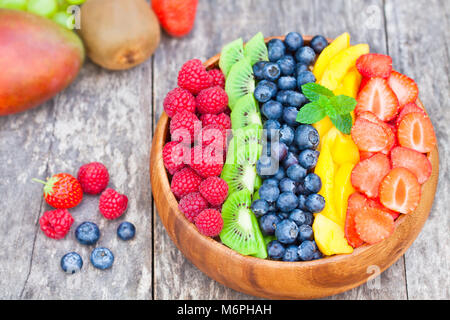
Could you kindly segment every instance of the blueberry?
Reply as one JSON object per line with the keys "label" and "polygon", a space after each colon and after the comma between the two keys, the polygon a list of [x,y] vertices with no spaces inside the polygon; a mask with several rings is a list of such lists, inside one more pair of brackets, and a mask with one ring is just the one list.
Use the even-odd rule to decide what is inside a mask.
{"label": "blueberry", "polygon": [[[261,158],[262,156],[266,157],[270,157],[271,155],[271,142],[265,142],[267,143],[263,145],[261,153]],[[271,133],[271,138],[274,139],[278,133],[278,131],[276,131]],[[274,172],[270,174],[272,175],[276,172]]]}
{"label": "blueberry", "polygon": [[318,54],[322,52],[324,48],[328,45],[328,40],[327,42],[326,38],[321,35],[317,35],[313,37],[310,43],[311,46],[315,52],[316,53]]}
{"label": "blueberry", "polygon": [[267,244],[267,250],[268,256],[269,258],[275,260],[279,260],[284,256],[285,250],[284,246],[279,241],[275,240],[272,241]]}
{"label": "blueberry", "polygon": [[287,105],[287,98],[288,94],[287,90],[281,90],[277,92],[276,96],[276,100],[284,105]]}
{"label": "blueberry", "polygon": [[286,124],[284,124],[281,128],[279,132],[279,141],[282,142],[287,145],[291,145],[294,139],[294,131],[291,127]]}
{"label": "blueberry", "polygon": [[288,152],[288,148],[286,144],[282,142],[278,141],[275,141],[271,143],[271,155],[275,160],[282,161],[286,157]]}
{"label": "blueberry", "polygon": [[283,179],[284,177],[285,179],[286,174],[284,168],[281,166],[280,166],[277,172],[273,177],[275,179],[279,181]]}
{"label": "blueberry", "polygon": [[278,241],[284,244],[289,244],[294,243],[298,235],[298,226],[292,220],[286,219],[276,224],[276,226],[275,235]]}
{"label": "blueberry", "polygon": [[269,212],[269,206],[268,202],[262,199],[256,199],[251,205],[251,209],[254,214],[258,217],[260,217],[264,215]]}
{"label": "blueberry", "polygon": [[306,219],[305,224],[312,226],[312,225],[314,221],[314,217],[312,213],[308,211],[304,211]]}
{"label": "blueberry", "polygon": [[265,80],[263,80],[259,82],[254,91],[254,96],[256,100],[262,103],[269,101],[271,98],[275,96],[277,91],[277,87],[275,83]]}
{"label": "blueberry", "polygon": [[291,262],[298,261],[300,260],[298,254],[298,246],[294,245],[288,245],[286,249],[282,259],[284,261],[289,261]]}
{"label": "blueberry", "polygon": [[307,174],[303,182],[303,186],[305,189],[307,193],[317,193],[320,191],[322,184],[320,177],[316,174],[314,173],[311,173]]}
{"label": "blueberry", "polygon": [[294,142],[296,143],[300,150],[308,149],[316,149],[319,143],[319,139],[320,139],[319,135],[317,131],[313,126],[303,124],[305,125],[299,125],[296,129],[294,137]]}
{"label": "blueberry", "polygon": [[277,208],[281,211],[286,213],[291,211],[295,209],[298,205],[298,200],[296,195],[292,192],[284,192],[279,195],[279,196],[276,203],[277,203]]}
{"label": "blueberry", "polygon": [[299,153],[298,160],[299,164],[301,164],[304,168],[309,169],[307,170],[312,169],[316,166],[320,152],[316,150],[308,149],[306,149]]}
{"label": "blueberry", "polygon": [[284,108],[282,118],[286,124],[287,124],[292,127],[294,127],[298,125],[299,124],[296,120],[298,112],[297,108],[296,108],[292,106],[289,106]]}
{"label": "blueberry", "polygon": [[296,182],[300,182],[303,180],[307,173],[307,170],[304,168],[299,164],[292,164],[286,171],[286,173],[289,178]]}
{"label": "blueberry", "polygon": [[312,83],[316,82],[316,79],[314,75],[311,71],[303,71],[297,74],[297,85],[300,90],[301,88],[301,86],[308,83]]}
{"label": "blueberry", "polygon": [[306,97],[301,93],[297,92],[298,91],[289,90],[287,98],[287,103],[289,106],[296,107],[297,109],[304,105],[307,101]]}
{"label": "blueberry", "polygon": [[277,171],[279,166],[278,161],[275,161],[272,157],[263,155],[259,159],[256,164],[256,168],[258,175],[262,178],[268,178],[274,175]]}
{"label": "blueberry", "polygon": [[269,214],[264,215],[259,219],[259,223],[261,230],[261,232],[265,235],[273,235],[275,234],[276,226],[281,220],[276,214],[272,213],[267,213]]}
{"label": "blueberry", "polygon": [[269,81],[275,81],[279,78],[281,74],[281,70],[277,63],[271,62],[267,62],[263,68],[262,74],[264,79],[268,80]]}
{"label": "blueberry", "polygon": [[83,265],[83,261],[81,257],[78,253],[74,252],[70,252],[70,253],[65,254],[61,259],[60,265],[64,272],[72,274],[77,272],[80,271]]}
{"label": "blueberry", "polygon": [[305,241],[306,240],[313,240],[314,238],[313,230],[312,230],[311,226],[307,225],[308,224],[304,224],[299,226],[298,240],[301,242]]}
{"label": "blueberry", "polygon": [[314,50],[311,47],[305,46],[298,49],[295,54],[295,59],[296,57],[297,62],[307,65],[311,65],[314,62],[315,58],[316,55]]}
{"label": "blueberry", "polygon": [[261,109],[262,113],[267,119],[272,120],[276,120],[282,117],[283,107],[281,103],[277,101],[273,100],[269,100],[262,105]]}
{"label": "blueberry", "polygon": [[263,186],[264,184],[269,185],[271,185],[277,187],[278,187],[279,181],[277,179],[273,178],[268,178],[263,181]]}
{"label": "blueberry", "polygon": [[260,62],[256,62],[253,66],[253,71],[254,75],[257,80],[262,80],[263,78],[262,72],[263,68],[267,62],[265,61],[258,61]]}
{"label": "blueberry", "polygon": [[98,227],[95,223],[87,221],[82,223],[76,228],[75,232],[75,236],[79,243],[86,245],[92,245],[94,244],[99,240],[100,236],[100,231]]}
{"label": "blueberry", "polygon": [[296,51],[301,47],[303,46],[304,42],[302,37],[299,33],[295,32],[289,32],[286,36],[284,42],[284,43],[286,47],[289,51]]}
{"label": "blueberry", "polygon": [[303,241],[298,248],[298,253],[300,260],[305,261],[309,261],[313,259],[314,254],[315,250],[316,252],[314,244],[310,241],[306,240],[308,241]]}
{"label": "blueberry", "polygon": [[292,75],[294,72],[295,67],[296,63],[294,58],[293,57],[289,55],[285,55],[285,56],[278,60],[277,63],[280,69],[281,73],[281,75],[286,75],[284,76]]}
{"label": "blueberry", "polygon": [[108,249],[103,247],[98,247],[93,250],[91,254],[90,259],[91,262],[94,267],[99,269],[104,270],[109,268],[112,267],[114,260],[114,256],[112,252]]}
{"label": "blueberry", "polygon": [[[295,154],[299,154],[300,150],[299,149],[295,143],[293,143],[289,145],[289,151]],[[294,133],[295,135],[295,132]]]}
{"label": "blueberry", "polygon": [[292,90],[296,89],[297,85],[297,80],[295,77],[291,76],[283,76],[279,78],[277,83],[280,90]]}
{"label": "blueberry", "polygon": [[285,212],[277,212],[277,214],[281,221],[282,220],[287,219],[289,215],[289,213]]}
{"label": "blueberry", "polygon": [[[296,164],[298,163],[297,156],[296,158],[295,154],[289,151],[286,157],[282,162],[282,166],[286,169],[290,167],[291,165]],[[291,147],[289,147],[289,150],[291,150]]]}
{"label": "blueberry", "polygon": [[292,210],[289,214],[289,219],[293,221],[298,225],[296,226],[300,226],[304,224],[305,224],[306,218],[305,212],[302,210],[297,208],[297,209]]}
{"label": "blueberry", "polygon": [[309,194],[304,187],[303,181],[301,181],[298,185],[296,193],[299,194],[307,195]]}
{"label": "blueberry", "polygon": [[269,209],[268,213],[275,213],[276,211],[276,202],[270,202],[269,205]]}
{"label": "blueberry", "polygon": [[299,194],[298,197],[298,204],[299,202],[298,207],[299,209],[305,212],[309,209],[307,209],[305,204],[306,202],[306,195],[302,194]]}
{"label": "blueberry", "polygon": [[119,238],[125,241],[129,240],[133,238],[134,238],[136,230],[135,226],[132,223],[128,222],[125,221],[120,224],[117,229],[117,234]]}
{"label": "blueberry", "polygon": [[267,134],[267,139],[271,139],[273,134],[279,132],[277,131],[281,128],[281,124],[276,120],[267,120],[264,124],[264,128],[266,136]]}
{"label": "blueberry", "polygon": [[280,192],[277,186],[276,186],[269,184],[264,184],[260,187],[259,192],[259,194],[260,198],[269,202],[273,202],[277,200],[279,196]]}
{"label": "blueberry", "polygon": [[286,48],[282,40],[277,39],[273,39],[268,42],[267,46],[268,50],[268,57],[270,61],[275,62],[284,56],[286,51]]}
{"label": "blueberry", "polygon": [[[285,192],[290,192],[294,193],[297,187],[296,183],[292,180],[289,178],[284,178],[280,180],[279,185],[280,192],[284,193]],[[297,201],[298,203],[298,200]]]}
{"label": "blueberry", "polygon": [[297,77],[298,75],[299,74],[304,71],[309,71],[308,65],[306,65],[302,63],[297,63],[294,69],[294,73]]}
{"label": "blueberry", "polygon": [[316,213],[321,212],[324,208],[325,204],[325,200],[322,195],[316,194],[311,194],[307,196],[305,203],[306,208],[307,208],[309,212]]}
{"label": "blueberry", "polygon": [[316,250],[313,255],[312,260],[317,260],[323,258],[323,257],[322,253],[318,250]]}

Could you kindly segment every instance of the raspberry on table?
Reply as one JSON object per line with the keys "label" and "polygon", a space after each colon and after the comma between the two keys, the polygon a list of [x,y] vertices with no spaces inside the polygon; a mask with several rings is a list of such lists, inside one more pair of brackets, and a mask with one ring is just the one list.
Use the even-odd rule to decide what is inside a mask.
{"label": "raspberry on table", "polygon": [[82,165],[78,172],[77,178],[81,185],[83,192],[90,194],[97,194],[103,191],[107,187],[109,180],[109,174],[107,169],[102,163],[98,162],[94,162]]}
{"label": "raspberry on table", "polygon": [[197,192],[202,179],[192,168],[186,167],[175,173],[172,178],[171,185],[171,189],[175,196],[179,199],[192,192]]}
{"label": "raspberry on table", "polygon": [[218,177],[209,177],[202,181],[199,187],[200,194],[208,201],[208,203],[215,207],[220,206],[224,202],[227,197],[228,193],[228,184],[222,179]]}
{"label": "raspberry on table", "polygon": [[186,166],[185,158],[188,153],[188,147],[176,141],[172,141],[165,144],[163,151],[163,161],[165,167],[171,175],[180,170]]}
{"label": "raspberry on table", "polygon": [[196,96],[201,90],[211,87],[213,84],[213,78],[208,72],[205,67],[199,59],[193,59],[184,63],[178,74],[178,86],[189,91]]}
{"label": "raspberry on table", "polygon": [[216,68],[217,69],[212,69],[208,72],[211,76],[213,79],[213,84],[222,87],[224,90],[225,86],[225,77],[222,71],[221,70]]}
{"label": "raspberry on table", "polygon": [[58,209],[54,210],[45,212],[39,220],[41,230],[42,230],[47,237],[55,239],[60,239],[64,238],[69,231],[74,221],[72,216],[67,209]]}
{"label": "raspberry on table", "polygon": [[198,192],[192,192],[183,197],[179,202],[179,208],[180,210],[190,222],[194,222],[195,217],[203,210],[208,208],[208,201]]}
{"label": "raspberry on table", "polygon": [[207,236],[212,237],[218,236],[222,230],[223,226],[223,220],[220,212],[214,209],[205,209],[196,216],[195,220],[195,224],[200,233]]}
{"label": "raspberry on table", "polygon": [[124,213],[127,208],[128,200],[127,196],[120,194],[112,188],[108,188],[100,195],[99,205],[99,209],[102,215],[106,218],[111,220],[120,217]]}
{"label": "raspberry on table", "polygon": [[195,113],[196,109],[196,104],[195,97],[187,90],[177,87],[169,92],[166,96],[163,102],[164,111],[165,111],[167,115],[171,118],[177,113],[181,111],[187,111]]}
{"label": "raspberry on table", "polygon": [[223,112],[227,108],[228,102],[228,96],[224,89],[219,86],[214,86],[200,91],[196,97],[197,111],[202,114],[210,113],[211,114],[218,114]]}
{"label": "raspberry on table", "polygon": [[170,133],[172,141],[182,142],[185,144],[191,144],[194,140],[194,135],[195,129],[197,125],[201,128],[201,123],[195,114],[187,111],[181,111],[176,114],[170,121]]}
{"label": "raspberry on table", "polygon": [[218,124],[224,127],[224,129],[231,129],[231,120],[229,116],[225,113],[224,112],[216,115],[214,114],[203,114],[199,117],[202,122],[203,127],[204,127],[211,124]]}

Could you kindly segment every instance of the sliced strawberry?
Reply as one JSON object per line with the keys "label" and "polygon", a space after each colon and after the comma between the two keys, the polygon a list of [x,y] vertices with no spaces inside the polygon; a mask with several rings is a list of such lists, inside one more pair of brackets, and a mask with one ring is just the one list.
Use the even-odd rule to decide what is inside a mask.
{"label": "sliced strawberry", "polygon": [[414,80],[394,70],[393,70],[388,80],[389,87],[395,92],[400,105],[405,105],[409,103],[415,102],[417,100],[419,91],[417,85]]}
{"label": "sliced strawberry", "polygon": [[371,157],[358,163],[353,169],[351,176],[351,181],[354,188],[363,193],[370,198],[374,198],[378,197],[379,186],[384,177],[389,173],[390,169],[390,164],[389,160],[387,156],[381,153],[377,153]]}
{"label": "sliced strawberry", "polygon": [[370,79],[370,78],[363,77],[361,80],[359,88],[358,93],[362,90]]}
{"label": "sliced strawberry", "polygon": [[362,240],[370,244],[377,243],[387,238],[393,233],[395,229],[395,225],[394,220],[390,214],[386,211],[371,207],[366,206],[357,212],[355,219],[355,228],[358,234]]}
{"label": "sliced strawberry", "polygon": [[356,62],[356,67],[363,77],[367,77],[369,78],[376,77],[387,78],[390,76],[392,69],[392,58],[387,55],[374,53],[371,53],[360,56]]}
{"label": "sliced strawberry", "polygon": [[391,158],[392,168],[402,167],[407,169],[414,173],[417,178],[419,183],[422,184],[426,182],[430,176],[432,171],[432,166],[430,161],[424,154],[411,149],[399,146],[394,148],[391,152]]}
{"label": "sliced strawberry", "polygon": [[365,242],[360,238],[356,231],[355,226],[355,221],[354,221],[356,213],[362,209],[366,204],[367,199],[360,193],[356,192],[351,195],[348,200],[348,205],[347,210],[344,230],[347,241],[354,249],[360,246]]}
{"label": "sliced strawberry", "polygon": [[423,109],[416,105],[416,103],[412,102],[414,103],[409,103],[405,105],[401,108],[400,112],[396,120],[396,125],[398,126],[401,121],[402,119],[403,121],[404,116],[410,113],[415,112],[421,113],[425,115],[427,115]]}
{"label": "sliced strawberry", "polygon": [[360,150],[364,151],[373,152],[377,152],[381,151],[386,148],[389,144],[389,138],[388,134],[383,126],[379,124],[360,117],[357,118],[351,130],[351,135],[353,140]]}
{"label": "sliced strawberry", "polygon": [[399,123],[397,135],[398,139],[400,145],[420,152],[425,153],[432,151],[435,146],[437,142],[432,123],[428,116],[422,114],[418,112],[413,112],[404,116],[400,123]]}
{"label": "sliced strawberry", "polygon": [[357,114],[364,111],[369,111],[375,114],[381,121],[389,121],[397,116],[399,103],[394,91],[390,88],[386,79],[380,78],[371,78],[362,90],[358,94],[357,99],[357,104],[355,111]]}
{"label": "sliced strawberry", "polygon": [[367,206],[378,209],[382,210],[389,213],[393,218],[394,220],[397,219],[400,214],[401,213],[396,212],[385,207],[380,203],[379,199],[367,199]]}
{"label": "sliced strawberry", "polygon": [[386,123],[379,119],[376,115],[369,111],[364,111],[360,113],[359,112],[358,117],[363,118],[377,124],[381,126],[385,132],[388,139],[388,142],[386,146],[381,152],[387,155],[389,155],[389,154],[391,150],[397,143],[396,135],[395,132],[388,123]]}
{"label": "sliced strawberry", "polygon": [[362,161],[369,158],[377,153],[372,152],[362,151],[360,151],[362,150],[359,151],[360,157],[360,161]]}
{"label": "sliced strawberry", "polygon": [[380,185],[380,202],[387,208],[395,211],[406,214],[413,212],[420,202],[421,190],[420,185],[415,175],[407,169],[402,167],[398,167],[393,169],[385,176]]}

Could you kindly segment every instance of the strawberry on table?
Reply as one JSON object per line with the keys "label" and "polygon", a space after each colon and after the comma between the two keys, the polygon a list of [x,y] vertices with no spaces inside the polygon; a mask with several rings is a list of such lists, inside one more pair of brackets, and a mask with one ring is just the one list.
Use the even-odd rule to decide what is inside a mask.
{"label": "strawberry on table", "polygon": [[409,170],[416,175],[419,183],[422,184],[426,182],[430,176],[432,171],[432,166],[430,161],[424,154],[411,149],[399,146],[394,148],[391,152],[391,160],[393,168],[401,167],[405,168]]}
{"label": "strawberry on table", "polygon": [[198,0],[152,0],[151,3],[153,9],[165,31],[172,36],[181,37],[189,33],[194,25]]}
{"label": "strawberry on table", "polygon": [[398,139],[400,145],[420,152],[425,153],[432,151],[435,146],[437,142],[432,123],[428,116],[422,114],[418,112],[413,112],[404,116],[400,123],[399,123],[397,135]]}
{"label": "strawberry on table", "polygon": [[381,153],[378,153],[373,156],[369,158],[358,163],[353,169],[351,176],[351,181],[354,188],[363,193],[370,198],[374,198],[378,197],[379,186],[384,177],[389,173],[390,169],[390,164],[389,160],[387,156]]}
{"label": "strawberry on table", "polygon": [[403,105],[414,102],[417,100],[419,92],[417,85],[414,80],[398,72],[393,70],[388,80],[389,87],[395,92],[400,105]]}
{"label": "strawberry on table", "polygon": [[362,240],[370,244],[377,243],[387,238],[393,233],[395,229],[395,225],[394,220],[391,215],[387,212],[383,210],[371,207],[365,206],[355,214],[355,228],[358,234]]}
{"label": "strawberry on table", "polygon": [[363,77],[371,78],[374,77],[388,78],[390,76],[392,69],[392,58],[387,55],[374,53],[370,53],[361,56],[357,59],[356,63],[356,67]]}
{"label": "strawberry on table", "polygon": [[49,205],[55,208],[60,209],[67,209],[72,208],[76,206],[82,201],[83,193],[81,185],[77,179],[71,175],[67,173],[60,173],[54,175],[46,181],[36,179],[32,179],[33,181],[38,182],[44,184],[44,198]]}

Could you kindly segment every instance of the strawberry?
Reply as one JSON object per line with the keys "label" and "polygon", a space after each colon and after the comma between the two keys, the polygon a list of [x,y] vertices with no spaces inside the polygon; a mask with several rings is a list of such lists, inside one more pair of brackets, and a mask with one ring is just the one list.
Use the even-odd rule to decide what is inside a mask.
{"label": "strawberry", "polygon": [[378,123],[375,123],[358,116],[351,130],[351,134],[352,138],[359,149],[363,151],[374,152],[379,152],[388,147],[389,143],[389,138],[388,134],[383,126]]}
{"label": "strawberry", "polygon": [[76,206],[82,201],[83,193],[81,185],[77,179],[71,175],[67,173],[60,173],[54,175],[46,181],[36,179],[32,179],[33,181],[38,182],[44,184],[44,198],[49,205],[55,208],[60,209],[67,209],[72,208]]}
{"label": "strawberry", "polygon": [[360,157],[360,161],[362,161],[369,158],[377,153],[372,152],[362,151],[360,151],[362,150],[359,151]]}
{"label": "strawberry", "polygon": [[355,228],[358,234],[362,240],[370,244],[377,243],[387,238],[393,233],[395,229],[395,225],[394,220],[390,214],[386,211],[371,207],[365,206],[355,214]]}
{"label": "strawberry", "polygon": [[382,210],[387,212],[391,215],[394,220],[401,214],[385,207],[379,202],[379,199],[367,199],[366,205],[370,207]]}
{"label": "strawberry", "polygon": [[423,109],[416,105],[416,103],[412,102],[414,103],[409,103],[405,105],[401,108],[400,112],[396,120],[396,126],[398,127],[399,124],[407,114],[414,112],[422,113],[423,115],[427,115]]}
{"label": "strawberry", "polygon": [[433,127],[431,120],[427,116],[417,112],[413,112],[404,116],[399,124],[397,134],[398,140],[400,145],[420,152],[425,153],[432,151],[435,146],[437,142]]}
{"label": "strawberry", "polygon": [[407,169],[414,173],[417,178],[419,183],[422,184],[426,182],[430,176],[432,171],[432,167],[431,163],[427,157],[422,153],[418,152],[414,150],[399,146],[394,148],[391,152],[391,158],[392,168],[402,167]]}
{"label": "strawberry", "polygon": [[388,79],[388,83],[390,87],[395,93],[400,105],[403,105],[417,101],[419,91],[417,85],[414,80],[400,73],[393,70],[389,78]]}
{"label": "strawberry", "polygon": [[363,118],[381,126],[385,132],[388,139],[388,142],[386,146],[381,152],[387,155],[389,154],[391,149],[397,144],[397,141],[395,132],[396,128],[392,128],[391,125],[380,120],[376,115],[369,111],[365,111],[358,114],[358,117]]}
{"label": "strawberry", "polygon": [[362,90],[366,85],[371,78],[369,78],[363,77],[361,80],[359,88],[358,93],[362,91]]}
{"label": "strawberry", "polygon": [[194,24],[198,0],[152,0],[151,5],[161,24],[164,30],[169,34],[176,37],[182,37],[190,32]]}
{"label": "strawberry", "polygon": [[345,223],[345,227],[344,229],[346,238],[348,243],[354,248],[361,246],[364,242],[359,236],[356,231],[355,226],[355,217],[356,213],[362,209],[366,204],[367,200],[364,196],[357,192],[354,192],[348,199],[348,204]]}
{"label": "strawberry", "polygon": [[392,69],[392,58],[388,55],[373,53],[368,53],[370,54],[365,54],[359,57],[356,62],[356,67],[362,76],[370,78],[375,77],[387,78],[390,76]]}
{"label": "strawberry", "polygon": [[370,198],[374,198],[378,197],[378,192],[379,186],[381,182],[385,175],[389,173],[390,169],[390,164],[389,160],[387,156],[381,153],[378,153],[373,156],[369,158],[358,163],[353,169],[351,176],[351,181],[353,186],[359,191],[363,193]]}
{"label": "strawberry", "polygon": [[375,114],[381,121],[388,121],[392,119],[397,115],[399,103],[393,90],[389,86],[387,80],[380,78],[371,78],[364,87],[358,94],[357,99],[357,104],[355,110],[357,114],[364,111],[369,111]]}
{"label": "strawberry", "polygon": [[402,213],[407,214],[413,212],[419,204],[421,193],[420,185],[415,175],[406,168],[399,167],[393,169],[385,176],[380,185],[379,194],[380,192],[380,202],[387,208]]}

